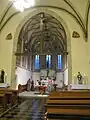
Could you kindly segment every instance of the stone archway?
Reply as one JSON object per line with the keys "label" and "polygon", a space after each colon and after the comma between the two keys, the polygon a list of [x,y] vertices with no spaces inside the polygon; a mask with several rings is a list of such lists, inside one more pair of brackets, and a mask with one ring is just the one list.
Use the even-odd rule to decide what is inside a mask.
{"label": "stone archway", "polygon": [[[14,54],[16,52],[17,48],[18,37],[21,29],[23,26],[28,20],[29,19],[33,16],[41,12],[44,12],[51,15],[57,19],[59,22],[60,20],[60,22],[63,26],[65,30],[67,39],[67,49],[68,53],[69,53],[67,58],[68,60],[67,59],[68,63],[68,80],[71,80],[72,78],[72,67],[71,62],[72,64],[71,59],[71,44],[69,30],[66,24],[63,19],[54,12],[50,10],[48,9],[50,8],[38,8],[32,12],[26,17],[25,17],[23,21],[22,19],[22,21],[18,26],[16,30],[15,36],[14,37],[13,48],[13,52]],[[15,75],[16,61],[16,57],[13,53],[12,59],[12,69],[11,78],[12,82],[11,80],[11,85],[14,86],[15,82],[14,83],[15,79]],[[68,83],[71,83],[71,81],[68,81]]]}

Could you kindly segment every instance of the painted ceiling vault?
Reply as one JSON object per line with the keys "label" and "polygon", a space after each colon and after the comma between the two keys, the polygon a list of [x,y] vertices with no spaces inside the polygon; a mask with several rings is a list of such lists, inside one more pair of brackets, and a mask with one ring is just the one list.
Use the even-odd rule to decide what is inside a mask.
{"label": "painted ceiling vault", "polygon": [[34,54],[61,54],[59,53],[64,54],[67,52],[67,45],[66,34],[64,29],[62,25],[57,19],[50,15],[43,12],[40,13],[30,18],[24,25],[21,30],[19,37],[18,44],[21,49],[22,41],[23,43],[23,49],[22,53],[30,53],[30,52]]}
{"label": "painted ceiling vault", "polygon": [[[45,1],[43,0],[35,0],[35,6],[28,9],[30,9],[43,7],[47,7],[55,9],[62,11],[63,11],[74,19],[80,27],[83,33],[85,40],[86,42],[88,39],[88,19],[90,8],[90,0],[48,0],[50,1],[46,0]],[[11,19],[18,14],[20,14],[20,12],[16,10],[13,6],[12,2],[9,0],[0,0],[0,31],[2,31],[2,30],[8,22]],[[84,3],[84,8],[83,6]],[[78,1],[78,5],[77,3]],[[80,4],[80,8],[79,6]]]}

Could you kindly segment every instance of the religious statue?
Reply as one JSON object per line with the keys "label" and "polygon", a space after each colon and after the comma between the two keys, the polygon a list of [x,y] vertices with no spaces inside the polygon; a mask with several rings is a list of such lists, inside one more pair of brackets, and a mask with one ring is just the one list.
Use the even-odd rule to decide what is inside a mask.
{"label": "religious statue", "polygon": [[77,76],[78,82],[78,84],[82,84],[82,76],[80,72],[79,71]]}
{"label": "religious statue", "polygon": [[0,83],[4,83],[5,78],[5,74],[4,70],[1,70],[0,77]]}
{"label": "religious statue", "polygon": [[27,91],[30,91],[31,87],[31,82],[30,78],[27,82]]}
{"label": "religious statue", "polygon": [[34,81],[32,79],[31,84],[31,91],[34,91]]}

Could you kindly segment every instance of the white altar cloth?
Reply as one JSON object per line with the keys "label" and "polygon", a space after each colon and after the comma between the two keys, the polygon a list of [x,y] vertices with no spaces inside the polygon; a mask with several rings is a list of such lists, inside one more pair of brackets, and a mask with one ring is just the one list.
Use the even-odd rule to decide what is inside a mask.
{"label": "white altar cloth", "polygon": [[86,90],[90,89],[90,84],[70,84],[70,89],[72,90],[76,90],[74,89],[79,90]]}
{"label": "white altar cloth", "polygon": [[0,83],[0,88],[5,88],[9,87],[9,84],[7,83]]}

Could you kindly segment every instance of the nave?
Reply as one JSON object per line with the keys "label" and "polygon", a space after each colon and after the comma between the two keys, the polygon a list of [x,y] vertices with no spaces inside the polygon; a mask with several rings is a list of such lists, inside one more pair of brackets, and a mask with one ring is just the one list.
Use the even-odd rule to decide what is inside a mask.
{"label": "nave", "polygon": [[[90,0],[28,0],[0,0],[0,120],[90,120],[90,33]],[[42,84],[36,84],[41,83]]]}
{"label": "nave", "polygon": [[0,118],[0,120],[44,120],[45,114],[45,109],[44,105],[46,100],[45,98],[32,98],[30,99],[24,100],[16,107],[10,111],[8,112]]}
{"label": "nave", "polygon": [[88,91],[58,91],[60,92],[54,91],[56,92],[51,92],[48,96],[40,95],[39,96],[37,95],[34,96],[34,91],[31,96],[29,91],[27,92],[30,96],[26,96],[23,94],[27,94],[25,92],[21,95],[19,94],[18,104],[14,107],[13,107],[9,110],[8,110],[2,114],[0,112],[0,120],[73,120],[90,120],[90,113],[89,115],[90,107],[90,96],[89,98],[90,92]]}

